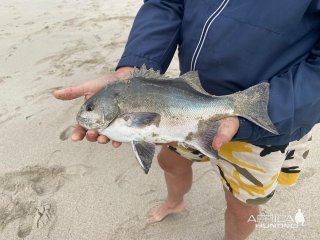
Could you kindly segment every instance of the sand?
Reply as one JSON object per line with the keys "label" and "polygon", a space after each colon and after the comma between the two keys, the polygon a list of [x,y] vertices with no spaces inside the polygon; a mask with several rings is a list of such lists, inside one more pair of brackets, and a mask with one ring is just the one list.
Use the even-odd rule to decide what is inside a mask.
{"label": "sand", "polygon": [[[51,94],[52,90],[62,87],[77,84],[109,72],[114,68],[122,52],[134,17],[142,1],[93,0],[89,1],[65,0],[45,0],[6,0],[0,2],[0,183],[0,239],[5,240],[22,238],[35,240],[52,239],[58,240],[147,239],[174,239],[222,239],[223,233],[225,205],[220,181],[211,168],[210,164],[195,164],[193,190],[185,197],[189,209],[182,214],[169,217],[161,223],[150,225],[146,223],[146,215],[149,209],[163,200],[166,193],[163,175],[156,161],[147,177],[136,163],[130,145],[123,145],[120,151],[109,146],[94,144],[86,142],[72,143],[69,138],[72,131],[76,113],[83,99],[66,102],[55,100]],[[289,188],[280,187],[272,200],[262,208],[265,214],[293,216],[301,208],[305,218],[305,225],[296,229],[258,229],[249,239],[318,239],[320,235],[320,202],[318,198],[320,190],[320,163],[319,159],[320,131],[319,126],[315,131],[312,149],[299,182],[295,187]],[[176,58],[170,67],[170,74],[178,75],[178,66]]]}

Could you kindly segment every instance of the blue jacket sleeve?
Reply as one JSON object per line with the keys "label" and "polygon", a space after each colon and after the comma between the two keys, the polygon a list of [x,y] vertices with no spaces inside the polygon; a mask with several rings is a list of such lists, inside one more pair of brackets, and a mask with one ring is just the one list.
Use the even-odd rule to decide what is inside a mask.
{"label": "blue jacket sleeve", "polygon": [[[320,41],[318,43],[306,59],[301,62],[290,67],[285,73],[275,76],[267,81],[270,83],[269,111],[269,115],[272,121],[275,125],[280,135],[285,136],[293,135],[294,133],[303,129],[310,129],[316,124],[320,122]],[[251,142],[257,141],[266,137],[274,136],[274,135],[246,120],[240,118],[240,128],[234,140],[241,140]]]}
{"label": "blue jacket sleeve", "polygon": [[145,63],[149,68],[160,70],[163,74],[168,67],[172,59],[178,43],[179,41],[179,35],[182,17],[183,15],[183,0],[145,0],[135,19],[133,26],[130,33],[128,41],[126,45],[125,50],[118,64],[117,68],[124,66],[141,66]]}

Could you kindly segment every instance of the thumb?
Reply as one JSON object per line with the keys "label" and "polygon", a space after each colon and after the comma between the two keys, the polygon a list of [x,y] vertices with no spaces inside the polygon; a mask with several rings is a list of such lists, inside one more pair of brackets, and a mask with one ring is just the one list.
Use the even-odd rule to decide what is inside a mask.
{"label": "thumb", "polygon": [[231,141],[234,136],[237,132],[239,128],[239,122],[238,118],[234,117],[229,117],[222,120],[221,119],[221,124],[218,130],[218,132],[215,138],[213,139],[212,146],[215,150],[219,150],[222,146]]}
{"label": "thumb", "polygon": [[212,146],[214,150],[219,150],[222,146],[231,141],[232,138],[229,135],[219,134],[213,139]]}
{"label": "thumb", "polygon": [[54,91],[53,94],[55,98],[62,100],[71,100],[85,95],[85,89],[83,83],[82,85],[74,86],[75,87],[70,87]]}

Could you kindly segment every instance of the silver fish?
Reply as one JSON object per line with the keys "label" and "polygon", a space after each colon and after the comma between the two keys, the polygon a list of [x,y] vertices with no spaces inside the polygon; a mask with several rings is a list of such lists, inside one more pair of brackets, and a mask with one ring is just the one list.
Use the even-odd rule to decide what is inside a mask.
{"label": "silver fish", "polygon": [[77,116],[78,124],[87,129],[95,129],[100,134],[107,136],[113,140],[121,142],[131,142],[136,157],[146,174],[150,169],[155,150],[155,143],[162,143],[177,142],[182,145],[196,149],[211,158],[217,159],[217,153],[212,149],[211,144],[219,126],[219,120],[231,116],[240,116],[251,121],[272,133],[277,134],[277,131],[267,114],[267,108],[269,96],[269,83],[262,83],[240,92],[224,96],[214,96],[208,93],[202,88],[197,72],[191,71],[177,78],[169,78],[143,66],[140,70],[136,69],[126,81],[118,81],[110,84],[84,103]]}

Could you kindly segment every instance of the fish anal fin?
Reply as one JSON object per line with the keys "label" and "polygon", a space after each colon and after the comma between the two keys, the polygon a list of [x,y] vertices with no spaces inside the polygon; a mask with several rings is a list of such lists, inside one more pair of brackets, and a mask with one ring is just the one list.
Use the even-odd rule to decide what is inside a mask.
{"label": "fish anal fin", "polygon": [[146,174],[148,173],[151,166],[152,162],[155,152],[155,144],[151,143],[135,141],[133,141],[132,144],[133,149],[135,154],[135,156],[138,162],[143,169]]}

